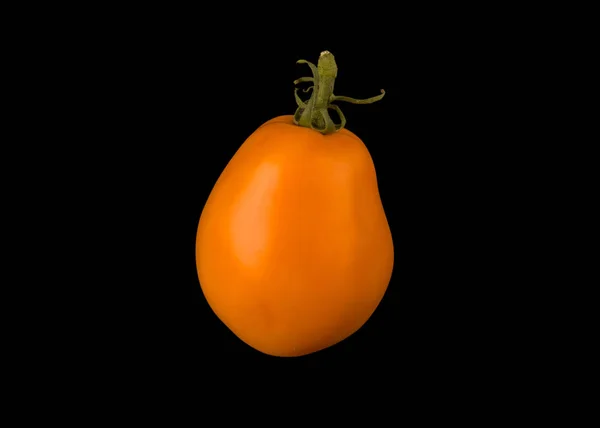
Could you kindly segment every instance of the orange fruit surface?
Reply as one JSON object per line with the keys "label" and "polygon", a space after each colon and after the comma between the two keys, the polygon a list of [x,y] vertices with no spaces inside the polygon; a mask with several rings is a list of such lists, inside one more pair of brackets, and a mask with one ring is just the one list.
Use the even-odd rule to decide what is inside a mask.
{"label": "orange fruit surface", "polygon": [[370,317],[382,299],[390,281],[394,260],[392,237],[379,194],[375,168],[371,157],[363,142],[346,128],[328,136],[293,124],[292,116],[281,116],[264,123],[240,147],[219,177],[203,209],[198,226],[196,242],[196,265],[201,288],[211,308],[222,322],[242,341],[263,353],[276,356],[301,356],[332,346],[356,332]]}

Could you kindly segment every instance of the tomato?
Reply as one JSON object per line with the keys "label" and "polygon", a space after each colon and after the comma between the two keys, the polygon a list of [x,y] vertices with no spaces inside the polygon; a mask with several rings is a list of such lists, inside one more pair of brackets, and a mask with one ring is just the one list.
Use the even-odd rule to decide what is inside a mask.
{"label": "tomato", "polygon": [[[327,61],[334,56],[324,51],[317,67],[310,65],[315,77],[300,79],[314,82],[312,98],[306,104],[298,99],[299,108],[295,115],[277,117],[260,126],[241,146],[219,177],[203,209],[198,226],[196,245],[196,263],[201,288],[211,308],[222,322],[242,341],[263,353],[275,356],[301,356],[332,346],[356,332],[370,317],[382,299],[390,281],[394,259],[392,236],[380,198],[374,164],[366,146],[356,135],[340,126],[334,127],[326,112],[331,106],[333,83],[337,69],[332,74]],[[318,85],[331,85],[329,94]],[[344,97],[343,101],[362,102]],[[325,95],[325,104],[318,97]]]}

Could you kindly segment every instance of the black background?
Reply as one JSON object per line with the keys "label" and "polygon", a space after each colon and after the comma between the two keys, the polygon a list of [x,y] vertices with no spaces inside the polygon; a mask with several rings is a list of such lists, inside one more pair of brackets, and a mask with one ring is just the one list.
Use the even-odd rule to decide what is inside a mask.
{"label": "black background", "polygon": [[[530,64],[538,51],[535,38],[515,38],[524,31],[518,18],[508,24],[484,11],[476,21],[458,11],[407,10],[393,14],[365,12],[360,25],[344,21],[319,26],[299,16],[263,24],[250,19],[234,23],[218,14],[151,10],[116,13],[106,19],[88,18],[53,29],[53,37],[35,41],[40,65],[49,71],[38,82],[43,98],[59,118],[47,127],[66,142],[53,145],[52,152],[70,159],[61,180],[73,208],[62,219],[75,233],[71,270],[81,288],[69,296],[78,315],[65,321],[73,335],[89,344],[89,356],[99,356],[105,365],[131,371],[148,370],[164,374],[174,370],[191,375],[207,365],[252,366],[387,368],[413,374],[478,372],[502,374],[519,358],[528,335],[522,329],[515,335],[515,322],[527,301],[517,271],[526,261],[527,234],[514,243],[515,232],[528,220],[523,207],[531,195],[514,183],[527,166],[528,153],[522,144],[521,126],[529,121],[538,78]],[[339,68],[335,93],[363,99],[387,90],[384,99],[369,106],[343,105],[348,127],[366,143],[375,164],[381,196],[395,244],[395,265],[388,291],[375,313],[361,330],[334,347],[300,358],[277,358],[264,355],[242,343],[214,316],[203,296],[197,278],[194,255],[197,224],[206,199],[223,168],[246,138],[268,119],[295,111],[292,80],[309,74],[308,66],[294,64],[302,58],[316,63],[322,49],[334,53]]]}

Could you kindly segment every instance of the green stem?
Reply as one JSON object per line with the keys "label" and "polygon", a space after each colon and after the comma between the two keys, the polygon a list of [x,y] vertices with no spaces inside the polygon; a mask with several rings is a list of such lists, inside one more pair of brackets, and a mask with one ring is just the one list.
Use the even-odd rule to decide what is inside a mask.
{"label": "green stem", "polygon": [[[337,76],[337,66],[333,55],[329,51],[324,51],[320,55],[317,66],[305,60],[300,60],[296,62],[299,64],[307,64],[311,69],[313,77],[303,77],[296,80],[294,84],[305,82],[312,82],[314,85],[304,90],[306,92],[312,88],[312,93],[310,99],[306,102],[302,101],[298,94],[298,87],[295,91],[295,97],[298,107],[294,115],[294,124],[309,128],[317,131],[323,134],[330,134],[340,130],[345,126],[346,120],[339,106],[332,104],[335,101],[341,101],[356,104],[369,104],[380,100],[385,96],[385,91],[381,89],[381,95],[361,100],[343,96],[335,96],[333,92],[335,80]],[[335,124],[329,115],[328,109],[336,111],[341,120],[341,124]]]}

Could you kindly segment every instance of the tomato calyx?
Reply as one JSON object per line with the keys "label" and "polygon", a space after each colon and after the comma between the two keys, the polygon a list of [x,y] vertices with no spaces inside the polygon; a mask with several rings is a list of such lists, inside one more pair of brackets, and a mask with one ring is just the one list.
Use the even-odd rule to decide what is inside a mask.
{"label": "tomato calyx", "polygon": [[[299,88],[295,89],[294,95],[298,107],[294,115],[294,124],[309,128],[326,135],[336,132],[345,127],[347,120],[339,107],[332,102],[341,101],[356,104],[371,104],[384,98],[385,92],[382,88],[380,95],[366,99],[356,99],[344,96],[337,96],[333,94],[334,85],[338,69],[333,55],[328,51],[323,51],[320,55],[317,66],[305,60],[299,60],[296,64],[307,64],[312,72],[312,77],[303,77],[294,81],[295,85],[306,82],[314,83],[303,92],[312,91],[310,99],[305,102],[298,95]],[[328,110],[334,110],[340,118],[340,124],[334,123],[329,114]]]}

